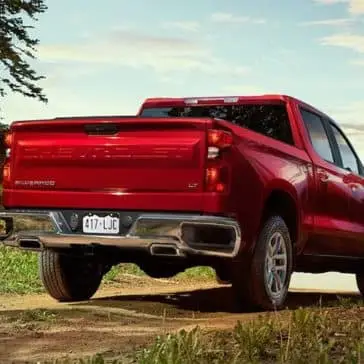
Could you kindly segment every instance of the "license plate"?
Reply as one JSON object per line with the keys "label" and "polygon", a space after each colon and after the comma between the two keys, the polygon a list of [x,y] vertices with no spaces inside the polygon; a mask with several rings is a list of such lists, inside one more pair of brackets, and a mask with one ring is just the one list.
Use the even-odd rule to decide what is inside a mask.
{"label": "license plate", "polygon": [[87,215],[83,217],[83,233],[100,234],[118,234],[120,230],[119,226],[120,222],[119,218],[114,216],[109,215],[105,216],[101,216],[95,214],[91,215]]}

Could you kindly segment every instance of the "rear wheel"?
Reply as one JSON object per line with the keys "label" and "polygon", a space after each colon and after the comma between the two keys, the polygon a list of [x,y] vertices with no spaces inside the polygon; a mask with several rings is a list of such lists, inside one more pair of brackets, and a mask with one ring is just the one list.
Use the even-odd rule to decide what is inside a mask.
{"label": "rear wheel", "polygon": [[247,265],[236,263],[234,267],[233,282],[233,289],[239,308],[248,307],[268,310],[279,309],[283,307],[288,291],[292,270],[292,248],[290,236],[288,228],[283,219],[279,216],[274,216],[267,219],[260,232],[252,259]]}
{"label": "rear wheel", "polygon": [[104,273],[102,264],[98,262],[90,257],[79,256],[73,256],[53,250],[43,250],[39,256],[39,269],[40,277],[47,292],[56,300],[66,302],[87,300],[92,297],[97,290],[101,282]]}
{"label": "rear wheel", "polygon": [[364,296],[364,272],[361,272],[356,274],[356,278],[357,286],[362,296]]}

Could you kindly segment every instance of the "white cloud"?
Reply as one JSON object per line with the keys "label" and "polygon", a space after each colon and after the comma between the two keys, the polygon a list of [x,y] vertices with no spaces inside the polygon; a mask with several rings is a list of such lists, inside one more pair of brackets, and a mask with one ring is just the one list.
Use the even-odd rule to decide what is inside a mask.
{"label": "white cloud", "polygon": [[354,60],[350,61],[350,64],[357,66],[364,66],[364,59],[356,59],[358,60]]}
{"label": "white cloud", "polygon": [[364,0],[313,0],[317,3],[325,5],[329,5],[341,3],[345,3],[347,4],[348,12],[353,15],[359,15],[364,14]]}
{"label": "white cloud", "polygon": [[[193,38],[174,37],[170,35],[162,36],[140,33],[125,28],[112,30],[108,33],[76,40],[72,43],[56,44],[44,44],[38,45],[37,64],[48,77],[39,84],[45,88],[50,103],[46,105],[14,95],[9,96],[2,106],[8,122],[13,120],[43,118],[66,115],[113,114],[135,113],[144,98],[157,94],[170,96],[176,94],[207,94],[211,86],[202,84],[198,82],[186,88],[184,81],[194,75],[207,75],[207,79],[216,81],[221,77],[226,82],[231,82],[235,79],[242,79],[250,70],[239,62],[233,62],[227,61],[207,46],[206,37],[201,39],[198,33]],[[131,67],[138,71],[143,70],[156,75],[152,89],[144,86],[129,91],[122,82],[122,75],[129,71]],[[89,80],[96,76],[98,81],[104,76],[100,73],[111,71],[115,73],[115,83],[113,87],[117,87],[121,90],[117,95],[109,91],[105,83],[100,85],[94,90],[89,88]],[[79,91],[76,95],[69,90],[76,84]],[[102,87],[102,93],[106,96],[99,100]],[[191,71],[192,75],[186,73]],[[87,82],[83,83],[86,78]]]}
{"label": "white cloud", "polygon": [[339,47],[346,48],[350,49],[358,53],[364,53],[364,35],[355,34],[349,33],[339,33],[333,35],[321,38],[320,42],[321,42],[322,45]]}
{"label": "white cloud", "polygon": [[211,15],[211,19],[213,22],[224,23],[244,23],[249,21],[249,17],[235,16],[233,14],[229,13],[215,13]]}
{"label": "white cloud", "polygon": [[52,118],[60,116],[73,116],[96,115],[135,115],[142,101],[128,96],[120,97],[108,94],[107,97],[98,97],[90,99],[84,95],[76,95],[64,87],[54,87],[47,89],[47,95],[49,99],[48,103],[44,104],[17,94],[14,94],[4,100],[4,114],[6,117],[5,122],[10,123],[16,120],[26,120]]}
{"label": "white cloud", "polygon": [[353,19],[349,18],[337,18],[335,19],[326,19],[320,20],[310,21],[299,23],[300,26],[338,26],[347,25],[353,22]]}
{"label": "white cloud", "polygon": [[364,99],[361,101],[357,101],[349,103],[345,105],[340,105],[328,108],[327,112],[333,119],[337,121],[349,138],[358,153],[360,158],[364,163]]}
{"label": "white cloud", "polygon": [[240,24],[245,23],[262,24],[266,23],[266,20],[261,18],[252,18],[248,16],[237,16],[233,14],[229,13],[220,12],[218,13],[213,13],[211,16],[211,21],[218,23]]}
{"label": "white cloud", "polygon": [[198,22],[192,21],[174,21],[172,22],[167,22],[162,25],[164,29],[165,28],[170,29],[174,29],[191,32],[196,32],[200,29],[200,25]]}
{"label": "white cloud", "polygon": [[69,62],[85,64],[121,66],[136,68],[150,68],[156,72],[165,73],[179,71],[195,71],[212,74],[244,75],[248,72],[248,68],[237,64],[231,64],[217,57],[202,43],[187,38],[147,35],[125,30],[115,30],[101,37],[92,37],[86,41],[76,44],[41,45],[37,48],[40,61],[55,62]]}
{"label": "white cloud", "polygon": [[267,20],[263,18],[257,18],[253,19],[250,19],[251,23],[256,24],[266,24],[267,22]]}
{"label": "white cloud", "polygon": [[360,14],[364,14],[364,0],[350,0],[349,3],[349,12],[352,14],[356,15]]}
{"label": "white cloud", "polygon": [[364,137],[364,101],[356,101],[350,103],[346,105],[340,105],[328,108],[328,115],[335,119],[341,125],[345,128],[349,130],[355,130],[361,133]]}
{"label": "white cloud", "polygon": [[313,0],[317,3],[325,5],[330,5],[340,3],[345,3],[349,1],[350,0]]}

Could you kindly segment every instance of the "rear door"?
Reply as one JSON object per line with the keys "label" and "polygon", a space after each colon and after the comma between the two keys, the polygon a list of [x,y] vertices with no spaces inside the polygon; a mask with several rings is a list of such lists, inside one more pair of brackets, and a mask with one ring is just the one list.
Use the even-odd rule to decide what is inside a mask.
{"label": "rear door", "polygon": [[348,176],[350,172],[345,170],[340,167],[340,160],[337,148],[333,141],[323,118],[318,114],[310,110],[304,108],[300,108],[300,112],[302,120],[305,126],[311,143],[309,147],[313,162],[316,190],[316,197],[314,203],[314,231],[306,247],[305,254],[314,254],[333,255],[340,254],[348,244],[352,244],[354,237],[352,231],[352,222],[350,216],[350,203],[352,196],[352,191],[350,187],[346,182]]}

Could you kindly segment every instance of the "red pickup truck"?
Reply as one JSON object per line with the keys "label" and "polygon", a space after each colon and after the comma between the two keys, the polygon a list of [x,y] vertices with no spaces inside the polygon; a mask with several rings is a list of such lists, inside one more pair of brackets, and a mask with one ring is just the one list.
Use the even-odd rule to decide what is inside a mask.
{"label": "red pickup truck", "polygon": [[284,306],[292,271],[315,272],[337,271],[356,274],[359,291],[364,292],[364,168],[351,144],[338,125],[328,116],[302,101],[281,94],[249,97],[147,98],[137,116],[76,117],[14,122],[5,140],[8,150],[3,179],[3,203],[5,210],[0,214],[3,244],[27,250],[39,251],[40,276],[46,289],[58,301],[76,301],[89,299],[97,290],[104,274],[114,265],[124,262],[135,262],[151,277],[171,277],[191,266],[204,265],[213,267],[220,280],[231,283],[236,303],[242,308],[248,305],[264,309],[278,309]]}

